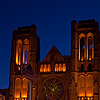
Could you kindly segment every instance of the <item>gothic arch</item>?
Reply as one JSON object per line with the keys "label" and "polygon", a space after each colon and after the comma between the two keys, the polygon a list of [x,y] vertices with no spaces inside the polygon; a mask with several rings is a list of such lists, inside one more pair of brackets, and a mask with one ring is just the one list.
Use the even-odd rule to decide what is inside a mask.
{"label": "gothic arch", "polygon": [[93,87],[94,85],[93,76],[89,74],[88,76],[87,74],[86,81],[86,96],[93,96]]}
{"label": "gothic arch", "polygon": [[20,78],[16,78],[15,81],[15,98],[20,98],[21,86],[21,79]]}
{"label": "gothic arch", "polygon": [[[82,32],[79,36],[79,60],[83,60],[82,61],[84,60],[84,57],[85,53],[84,55],[85,42],[85,34],[83,33]],[[82,43],[81,44],[81,42],[82,42]]]}
{"label": "gothic arch", "polygon": [[24,77],[22,80],[22,97],[27,98],[28,85],[28,80]]}
{"label": "gothic arch", "polygon": [[20,39],[19,38],[16,42],[16,63],[17,65],[21,65],[21,58],[22,46],[22,40]]}
{"label": "gothic arch", "polygon": [[23,64],[26,65],[28,64],[29,58],[29,40],[27,38],[23,40]]}
{"label": "gothic arch", "polygon": [[78,96],[80,97],[85,96],[85,76],[84,75],[80,75],[78,78]]}
{"label": "gothic arch", "polygon": [[59,70],[58,64],[55,64],[55,71],[58,72]]}
{"label": "gothic arch", "polygon": [[89,32],[87,35],[87,60],[93,60],[94,58],[94,37],[93,33]]}
{"label": "gothic arch", "polygon": [[29,40],[27,38],[23,40],[24,45],[25,44],[29,44]]}

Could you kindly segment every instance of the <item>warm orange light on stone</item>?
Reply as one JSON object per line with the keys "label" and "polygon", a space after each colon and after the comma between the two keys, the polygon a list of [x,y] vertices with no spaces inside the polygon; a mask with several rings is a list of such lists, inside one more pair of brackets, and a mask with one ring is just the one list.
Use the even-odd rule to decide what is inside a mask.
{"label": "warm orange light on stone", "polygon": [[18,53],[16,53],[16,63],[18,66]]}
{"label": "warm orange light on stone", "polygon": [[20,71],[20,67],[18,67],[19,72]]}
{"label": "warm orange light on stone", "polygon": [[55,64],[55,71],[58,71],[58,64]]}
{"label": "warm orange light on stone", "polygon": [[62,64],[59,64],[59,71],[62,71]]}
{"label": "warm orange light on stone", "polygon": [[47,72],[47,65],[45,63],[44,68],[44,72]]}
{"label": "warm orange light on stone", "polygon": [[65,73],[66,69],[66,66],[64,62],[63,66],[63,70]]}
{"label": "warm orange light on stone", "polygon": [[42,64],[40,67],[40,72],[43,72],[44,71],[43,66]]}
{"label": "warm orange light on stone", "polygon": [[82,96],[82,100],[84,99]]}

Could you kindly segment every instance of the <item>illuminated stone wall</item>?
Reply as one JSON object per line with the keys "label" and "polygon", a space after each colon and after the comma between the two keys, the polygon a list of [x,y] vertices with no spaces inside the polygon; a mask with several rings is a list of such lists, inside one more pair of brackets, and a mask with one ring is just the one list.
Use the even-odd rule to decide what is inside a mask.
{"label": "illuminated stone wall", "polygon": [[19,27],[18,30],[14,30],[13,34],[12,43],[11,59],[10,66],[9,90],[9,100],[29,100],[29,80],[25,78],[24,73],[28,65],[30,64],[33,70],[34,74],[35,74],[39,77],[37,77],[38,81],[32,81],[32,86],[31,88],[32,92],[31,97],[32,95],[32,100],[100,100],[100,58],[100,42],[99,28],[98,21],[97,23],[94,19],[92,20],[85,20],[77,22],[76,20],[72,21],[71,26],[71,55],[69,56],[63,56],[55,46],[52,47],[45,57],[41,63],[40,60],[40,40],[38,36],[37,35],[36,26],[34,25],[29,26],[25,27]]}

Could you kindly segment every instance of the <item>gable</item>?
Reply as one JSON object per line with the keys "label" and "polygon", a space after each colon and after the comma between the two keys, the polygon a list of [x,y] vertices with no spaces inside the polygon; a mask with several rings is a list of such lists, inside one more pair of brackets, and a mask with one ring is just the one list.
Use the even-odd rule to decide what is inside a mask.
{"label": "gable", "polygon": [[43,60],[42,63],[47,63],[52,61],[59,62],[64,62],[64,58],[56,47],[55,44],[50,50]]}

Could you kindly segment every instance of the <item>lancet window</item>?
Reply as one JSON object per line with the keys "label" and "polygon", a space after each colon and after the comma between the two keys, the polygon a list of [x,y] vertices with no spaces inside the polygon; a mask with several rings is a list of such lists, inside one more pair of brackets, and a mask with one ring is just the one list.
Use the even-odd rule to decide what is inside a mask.
{"label": "lancet window", "polygon": [[88,41],[88,58],[89,56],[88,60],[92,60],[93,50],[93,40],[92,36],[89,36]]}
{"label": "lancet window", "polygon": [[80,40],[80,57],[82,62],[84,60],[84,56],[85,46],[85,38],[83,36]]}
{"label": "lancet window", "polygon": [[49,64],[43,64],[45,65],[41,64],[40,68],[40,72],[51,72],[51,65]]}
{"label": "lancet window", "polygon": [[26,65],[28,64],[28,60],[29,48],[29,40],[27,39],[26,38],[23,42],[23,64]]}
{"label": "lancet window", "polygon": [[16,63],[17,65],[21,65],[21,59],[22,47],[22,42],[19,38],[19,40],[17,40],[16,45]]}

